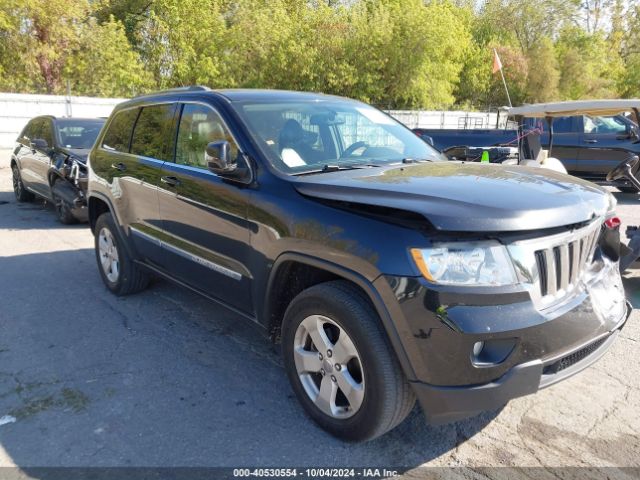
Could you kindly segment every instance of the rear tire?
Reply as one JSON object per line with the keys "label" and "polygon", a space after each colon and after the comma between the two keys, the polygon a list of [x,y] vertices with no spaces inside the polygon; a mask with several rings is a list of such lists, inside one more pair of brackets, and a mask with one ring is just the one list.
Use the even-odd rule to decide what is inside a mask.
{"label": "rear tire", "polygon": [[339,438],[352,441],[368,441],[384,434],[402,422],[415,405],[415,395],[404,375],[377,314],[366,296],[354,285],[345,281],[333,281],[311,287],[299,294],[287,308],[282,327],[282,347],[286,371],[296,396],[308,414],[321,427]]}
{"label": "rear tire", "polygon": [[12,177],[14,193],[17,201],[21,203],[33,201],[35,197],[35,195],[27,190],[24,185],[22,181],[20,171],[18,165],[13,163],[12,168]]}
{"label": "rear tire", "polygon": [[109,290],[116,295],[121,296],[135,293],[145,289],[149,282],[149,274],[132,260],[127,251],[111,214],[107,212],[100,215],[95,225],[95,250],[98,267],[103,281]]}

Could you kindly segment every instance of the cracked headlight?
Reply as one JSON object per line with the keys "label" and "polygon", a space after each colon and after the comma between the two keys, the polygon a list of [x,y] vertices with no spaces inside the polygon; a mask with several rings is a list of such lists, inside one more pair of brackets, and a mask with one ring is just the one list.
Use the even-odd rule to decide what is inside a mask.
{"label": "cracked headlight", "polygon": [[481,242],[455,242],[443,244],[436,244],[430,248],[414,248],[410,250],[412,258],[421,274],[429,281],[433,283],[447,285],[482,286],[496,286],[513,285],[518,283],[512,261],[505,246],[495,241],[483,241]]}

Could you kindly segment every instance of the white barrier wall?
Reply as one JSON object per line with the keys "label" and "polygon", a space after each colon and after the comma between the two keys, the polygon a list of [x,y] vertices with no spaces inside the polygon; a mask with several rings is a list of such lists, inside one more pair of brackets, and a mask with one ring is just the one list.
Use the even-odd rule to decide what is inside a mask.
{"label": "white barrier wall", "polygon": [[[110,114],[114,106],[127,99],[42,95],[0,93],[0,149],[13,148],[14,143],[20,132],[29,119],[39,115],[52,115],[60,117],[105,117]],[[391,110],[387,112],[410,128],[451,129],[487,129],[496,128],[498,117],[495,112],[438,111],[421,111]],[[507,117],[503,113],[500,117],[500,128],[504,127]]]}
{"label": "white barrier wall", "polygon": [[115,105],[125,100],[124,99],[65,96],[18,94],[0,93],[0,149],[13,148],[15,141],[22,129],[29,119],[39,115],[53,115],[59,117],[105,117],[109,115]]}
{"label": "white barrier wall", "polygon": [[441,111],[420,111],[398,110],[389,110],[389,114],[410,128],[443,129],[486,129],[505,128],[507,117],[506,112],[502,112],[500,116],[495,112]]}

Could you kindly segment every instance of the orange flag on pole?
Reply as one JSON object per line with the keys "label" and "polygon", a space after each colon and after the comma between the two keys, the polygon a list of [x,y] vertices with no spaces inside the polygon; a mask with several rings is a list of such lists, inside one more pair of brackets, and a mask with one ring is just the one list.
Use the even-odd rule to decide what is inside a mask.
{"label": "orange flag on pole", "polygon": [[512,105],[510,97],[505,78],[503,72],[503,66],[496,49],[494,47],[494,56],[492,73],[494,74],[499,71],[500,73],[507,97],[508,102],[510,108]]}
{"label": "orange flag on pole", "polygon": [[501,61],[499,57],[496,49],[494,49],[494,56],[492,73],[494,74],[499,71],[501,71],[503,67]]}

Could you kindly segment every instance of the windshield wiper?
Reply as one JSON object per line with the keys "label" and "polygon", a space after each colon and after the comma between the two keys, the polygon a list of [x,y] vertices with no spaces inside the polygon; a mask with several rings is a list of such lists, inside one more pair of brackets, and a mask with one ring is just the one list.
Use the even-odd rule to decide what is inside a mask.
{"label": "windshield wiper", "polygon": [[402,161],[403,164],[417,163],[422,162],[432,162],[433,160],[434,159],[420,158],[403,158]]}
{"label": "windshield wiper", "polygon": [[337,171],[352,170],[361,169],[380,166],[373,164],[347,164],[343,165],[331,164],[324,164],[321,169],[317,169],[295,173],[295,175],[305,175],[323,173],[333,172]]}

